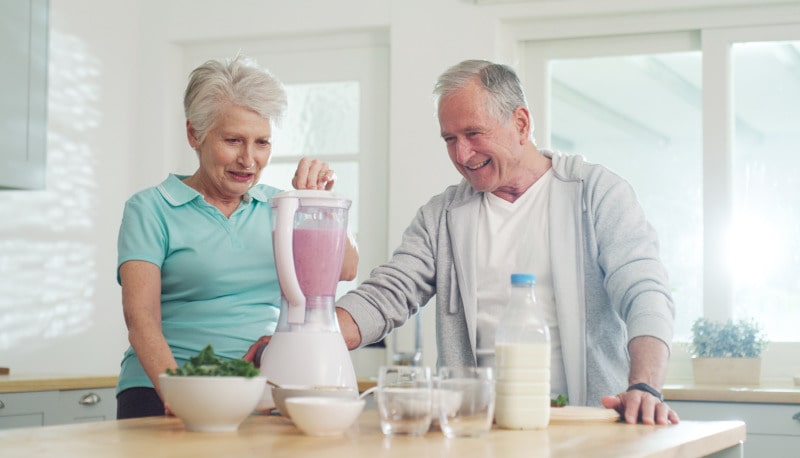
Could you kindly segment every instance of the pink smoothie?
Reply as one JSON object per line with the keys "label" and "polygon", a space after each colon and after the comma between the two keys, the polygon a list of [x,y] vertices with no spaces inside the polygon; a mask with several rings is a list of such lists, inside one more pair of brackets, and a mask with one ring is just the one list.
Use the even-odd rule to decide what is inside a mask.
{"label": "pink smoothie", "polygon": [[336,287],[340,274],[346,233],[344,229],[306,229],[298,228],[293,231],[293,250],[296,273],[302,292],[307,296],[335,296]]}

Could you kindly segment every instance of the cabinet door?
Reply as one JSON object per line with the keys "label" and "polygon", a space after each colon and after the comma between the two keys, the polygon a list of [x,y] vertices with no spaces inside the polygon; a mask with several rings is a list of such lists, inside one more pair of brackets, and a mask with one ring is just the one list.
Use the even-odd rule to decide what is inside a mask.
{"label": "cabinet door", "polygon": [[57,406],[58,402],[58,397],[56,392],[52,391],[45,391],[43,392],[13,393],[0,393],[0,429],[36,426],[42,426],[46,424],[47,413]]}
{"label": "cabinet door", "polygon": [[796,450],[800,449],[800,422],[791,418],[800,410],[800,406],[791,404],[728,403],[724,402],[705,402],[671,401],[670,405],[678,414],[682,420],[740,420],[746,422],[747,436],[744,446],[745,455],[757,457],[798,457]]}
{"label": "cabinet door", "polygon": [[681,419],[694,420],[741,420],[747,424],[747,433],[800,436],[800,422],[791,418],[800,410],[800,406],[789,404],[732,403],[724,402],[704,402],[670,401],[670,406],[677,412]]}
{"label": "cabinet door", "polygon": [[116,418],[115,388],[100,388],[96,389],[66,390],[59,391],[59,402],[57,412],[53,416],[46,419],[46,424],[55,424],[76,423],[111,420]]}
{"label": "cabinet door", "polygon": [[0,61],[4,63],[0,75],[0,189],[42,189],[45,185],[45,162],[47,121],[48,12],[49,0],[0,0]]}

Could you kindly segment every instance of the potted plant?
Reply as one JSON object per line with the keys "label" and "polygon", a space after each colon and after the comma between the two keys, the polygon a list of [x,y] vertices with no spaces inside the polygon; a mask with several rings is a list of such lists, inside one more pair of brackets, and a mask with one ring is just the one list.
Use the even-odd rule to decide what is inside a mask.
{"label": "potted plant", "polygon": [[704,318],[699,318],[692,325],[692,340],[691,345],[692,361],[695,383],[702,384],[755,385],[760,384],[761,354],[767,344],[767,340],[758,323],[752,320],[729,320],[725,323],[717,322]]}

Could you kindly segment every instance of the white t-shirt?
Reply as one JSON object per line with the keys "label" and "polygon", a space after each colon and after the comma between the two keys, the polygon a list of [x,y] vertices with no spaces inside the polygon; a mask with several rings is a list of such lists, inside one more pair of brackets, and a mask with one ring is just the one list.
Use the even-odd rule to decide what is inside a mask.
{"label": "white t-shirt", "polygon": [[553,288],[551,269],[549,243],[548,205],[553,173],[551,168],[513,203],[509,202],[490,193],[484,193],[478,220],[477,292],[478,311],[477,320],[477,357],[479,366],[494,366],[495,334],[497,324],[507,305],[510,294],[510,277],[512,273],[532,273],[536,275],[535,293],[538,305],[548,323],[551,340],[551,391],[554,395],[567,393],[564,368]]}

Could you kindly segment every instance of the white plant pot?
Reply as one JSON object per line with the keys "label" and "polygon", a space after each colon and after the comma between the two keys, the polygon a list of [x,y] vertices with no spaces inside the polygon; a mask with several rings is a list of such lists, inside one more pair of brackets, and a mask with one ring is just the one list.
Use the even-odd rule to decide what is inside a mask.
{"label": "white plant pot", "polygon": [[761,358],[708,358],[694,357],[692,361],[694,378],[695,384],[736,385],[760,385],[761,363]]}

